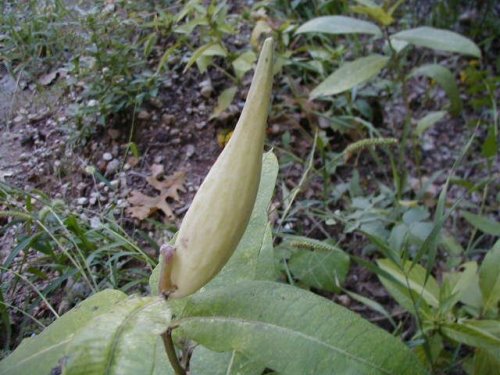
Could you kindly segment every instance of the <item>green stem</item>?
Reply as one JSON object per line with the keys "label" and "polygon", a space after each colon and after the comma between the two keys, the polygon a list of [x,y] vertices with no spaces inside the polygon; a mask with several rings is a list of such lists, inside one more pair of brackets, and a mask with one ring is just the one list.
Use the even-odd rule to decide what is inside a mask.
{"label": "green stem", "polygon": [[161,335],[162,337],[166,353],[172,367],[176,375],[186,375],[185,369],[181,366],[175,350],[174,344],[172,338],[172,332],[173,328],[170,327]]}

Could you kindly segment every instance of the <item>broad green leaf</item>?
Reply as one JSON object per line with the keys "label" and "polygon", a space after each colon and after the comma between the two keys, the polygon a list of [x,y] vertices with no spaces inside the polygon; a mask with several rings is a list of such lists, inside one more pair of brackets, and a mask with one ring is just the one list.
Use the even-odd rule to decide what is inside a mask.
{"label": "broad green leaf", "polygon": [[338,286],[343,284],[347,275],[349,268],[349,256],[340,249],[327,250],[325,249],[318,249],[313,251],[307,250],[302,250],[294,253],[289,260],[289,266],[291,274],[307,286],[327,291],[335,292],[339,290]]}
{"label": "broad green leaf", "polygon": [[447,95],[450,101],[450,105],[449,112],[454,115],[458,115],[461,110],[462,106],[461,100],[459,94],[459,90],[453,75],[448,69],[438,64],[427,64],[414,69],[410,75],[410,77],[419,76],[426,76],[436,81],[443,89]]}
{"label": "broad green leaf", "polygon": [[441,311],[450,311],[458,302],[463,300],[464,293],[465,295],[473,283],[477,283],[478,278],[477,275],[477,271],[478,267],[475,261],[463,263],[461,266],[462,271],[445,274],[444,279],[445,281],[441,289],[440,306]]}
{"label": "broad green leaf", "polygon": [[430,27],[419,27],[413,29],[405,30],[392,35],[391,38],[402,40],[418,46],[450,52],[454,52],[479,58],[481,57],[481,51],[475,43],[469,39],[459,34],[446,30],[438,29]]}
{"label": "broad green leaf", "polygon": [[389,59],[388,57],[376,54],[371,55],[344,64],[322,82],[311,92],[310,97],[312,99],[322,96],[335,95],[351,89],[356,86],[369,80],[377,75],[385,66]]}
{"label": "broad green leaf", "polygon": [[486,255],[479,269],[479,283],[483,298],[483,309],[486,311],[491,311],[494,313],[498,311],[498,305],[500,302],[500,240],[498,240],[490,251]]}
{"label": "broad green leaf", "polygon": [[378,36],[382,35],[381,30],[374,24],[370,22],[364,21],[349,17],[341,16],[322,16],[309,20],[297,29],[296,33],[316,33],[339,34],[372,34]]}
{"label": "broad green leaf", "polygon": [[[490,350],[500,350],[500,338],[484,329],[484,325],[474,324],[478,321],[466,320],[456,323],[444,323],[440,328],[441,333],[451,339],[469,346]],[[500,322],[496,321],[488,321],[492,324],[500,325]]]}
{"label": "broad green leaf", "polygon": [[252,51],[246,51],[233,61],[232,64],[234,70],[237,78],[241,78],[249,71],[253,68],[253,65],[257,58],[256,54]]}
{"label": "broad green leaf", "polygon": [[489,234],[495,236],[500,236],[500,223],[490,219],[485,216],[479,215],[465,211],[461,213],[465,219],[472,225],[484,233]]}
{"label": "broad green leaf", "polygon": [[266,20],[262,19],[261,19],[256,22],[256,23],[252,31],[250,39],[250,43],[252,47],[256,50],[259,48],[260,40],[261,35],[268,34],[272,32],[272,29]]}
{"label": "broad green leaf", "polygon": [[66,349],[66,361],[63,374],[68,375],[88,375],[115,374],[119,375],[136,374],[154,374],[156,365],[157,346],[162,343],[157,337],[165,331],[170,322],[170,311],[165,300],[159,297],[130,297],[117,305],[110,311],[96,318],[76,334]]}
{"label": "broad green leaf", "polygon": [[484,349],[477,349],[474,358],[474,362],[473,375],[498,375],[498,369],[500,369],[500,351],[492,353]]}
{"label": "broad green leaf", "polygon": [[265,368],[263,365],[248,359],[236,351],[219,353],[210,350],[200,345],[195,348],[192,354],[190,361],[190,373],[193,375],[218,375],[222,374],[231,375],[261,375]]}
{"label": "broad green leaf", "polygon": [[154,344],[155,350],[153,360],[153,367],[149,374],[152,375],[176,375],[170,363],[166,354],[165,347],[163,343],[163,339],[159,335]]}
{"label": "broad green leaf", "polygon": [[[272,232],[268,222],[268,207],[272,197],[277,176],[278,170],[278,162],[273,152],[271,151],[263,155],[263,163],[260,183],[256,201],[248,226],[235,252],[226,265],[221,271],[208,285],[216,286],[223,285],[227,282],[234,282],[245,279],[273,279],[275,275],[273,259],[272,236]],[[153,296],[158,294],[158,285],[160,265],[157,265],[151,275],[149,283]]]}
{"label": "broad green leaf", "polygon": [[82,302],[62,316],[49,326],[40,334],[34,337],[24,339],[15,351],[5,359],[0,362],[0,374],[5,375],[22,375],[47,374],[51,373],[51,369],[58,365],[58,360],[64,356],[66,347],[72,339],[77,331],[88,323],[91,319],[107,312],[116,304],[122,300],[126,299],[126,295],[120,291],[114,290],[105,290],[90,297]]}
{"label": "broad green leaf", "polygon": [[411,208],[403,214],[402,220],[406,225],[410,226],[418,222],[420,222],[429,218],[430,214],[429,214],[428,210],[422,207],[413,207],[415,208]]}
{"label": "broad green leaf", "polygon": [[[399,284],[395,285],[414,293],[415,296],[420,296],[424,299],[426,303],[433,307],[437,308],[439,304],[439,287],[435,279],[431,276],[426,274],[426,270],[418,264],[414,264],[408,261],[404,263],[404,269],[402,269],[391,261],[387,259],[382,259],[377,261],[378,266],[384,271],[392,276],[393,280],[390,280],[384,277],[378,276],[386,288],[391,284]],[[388,288],[390,293],[392,291]]]}
{"label": "broad green leaf", "polygon": [[416,126],[415,133],[418,137],[421,137],[423,133],[433,126],[438,122],[443,119],[446,114],[446,111],[435,111],[429,113],[418,121]]}
{"label": "broad green leaf", "polygon": [[187,305],[183,317],[176,322],[180,335],[192,339],[214,351],[227,351],[234,350],[265,365],[272,370],[288,375],[301,374],[330,374],[334,368],[336,374],[425,374],[426,371],[412,352],[399,340],[350,311],[310,292],[287,285],[264,281],[248,281],[192,296]]}
{"label": "broad green leaf", "polygon": [[464,252],[465,251],[461,245],[454,237],[450,235],[445,232],[441,234],[440,244],[444,249],[446,257],[446,262],[448,266],[447,268],[451,269],[458,266],[461,263]]}
{"label": "broad green leaf", "polygon": [[468,320],[467,323],[469,325],[475,327],[492,335],[500,339],[500,321],[498,320],[494,320],[483,319],[479,320]]}
{"label": "broad green leaf", "polygon": [[217,104],[213,112],[210,117],[210,119],[216,118],[220,116],[230,105],[232,102],[237,91],[237,87],[233,86],[231,87],[226,89],[222,91],[217,100]]}

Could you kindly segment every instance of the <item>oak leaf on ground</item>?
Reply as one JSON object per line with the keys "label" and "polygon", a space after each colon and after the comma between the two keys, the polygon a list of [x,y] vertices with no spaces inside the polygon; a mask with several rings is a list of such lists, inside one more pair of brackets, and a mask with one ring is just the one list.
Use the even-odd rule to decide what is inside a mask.
{"label": "oak leaf on ground", "polygon": [[150,216],[157,211],[163,211],[166,220],[172,220],[175,216],[171,207],[167,200],[170,199],[176,201],[180,201],[179,192],[184,192],[185,172],[179,171],[170,176],[163,178],[164,170],[162,165],[154,163],[151,167],[151,176],[146,177],[146,181],[157,190],[161,193],[157,196],[152,197],[137,190],[133,190],[127,201],[132,205],[126,209],[127,214],[132,217],[143,220]]}

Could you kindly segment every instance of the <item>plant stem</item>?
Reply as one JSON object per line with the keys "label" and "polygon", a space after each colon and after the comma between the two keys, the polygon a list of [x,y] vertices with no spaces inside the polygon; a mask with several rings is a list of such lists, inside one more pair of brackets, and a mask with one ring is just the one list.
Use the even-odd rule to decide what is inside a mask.
{"label": "plant stem", "polygon": [[181,366],[175,350],[174,344],[172,338],[172,332],[173,328],[170,327],[161,335],[162,337],[166,353],[171,365],[174,370],[176,375],[186,375],[185,369]]}

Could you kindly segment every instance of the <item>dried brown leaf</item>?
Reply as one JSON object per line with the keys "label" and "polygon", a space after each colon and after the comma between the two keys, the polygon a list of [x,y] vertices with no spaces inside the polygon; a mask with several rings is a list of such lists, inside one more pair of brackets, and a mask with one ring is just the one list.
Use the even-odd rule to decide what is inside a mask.
{"label": "dried brown leaf", "polygon": [[151,168],[152,175],[146,178],[148,183],[160,192],[160,195],[153,197],[144,194],[136,190],[132,191],[128,201],[131,205],[126,211],[129,216],[142,220],[145,219],[157,211],[162,211],[168,221],[174,219],[174,213],[167,200],[171,199],[175,201],[179,201],[179,191],[184,192],[185,172],[177,172],[170,176],[161,179],[164,173],[163,166],[155,163]]}

